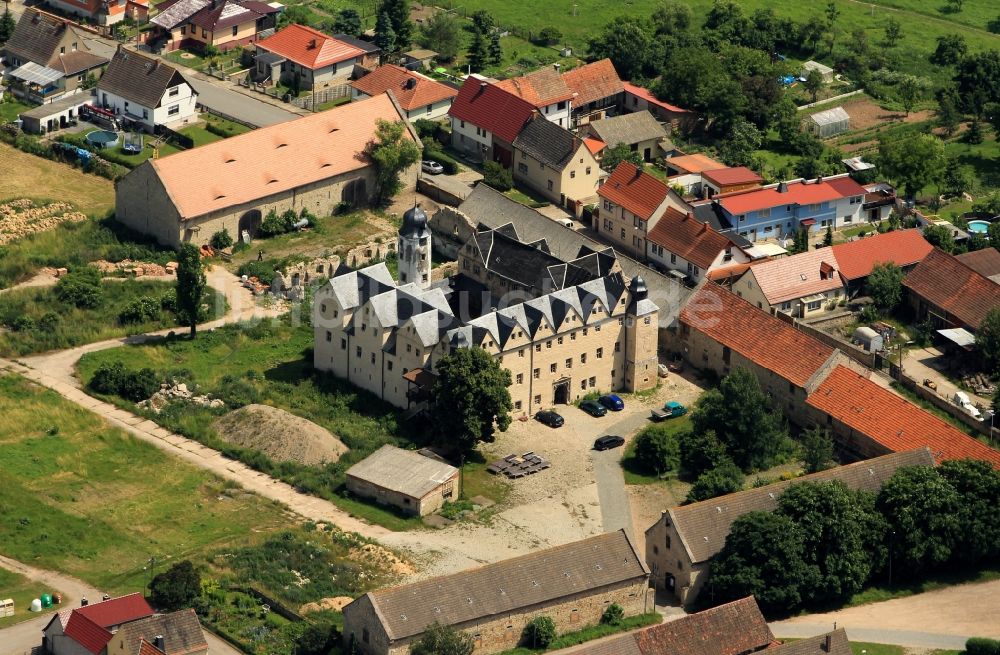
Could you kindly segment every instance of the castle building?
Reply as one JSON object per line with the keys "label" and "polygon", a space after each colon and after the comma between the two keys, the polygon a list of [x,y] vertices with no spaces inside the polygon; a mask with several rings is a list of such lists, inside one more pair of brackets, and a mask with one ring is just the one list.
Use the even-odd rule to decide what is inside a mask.
{"label": "castle building", "polygon": [[431,232],[428,226],[428,217],[418,204],[412,209],[404,214],[404,222],[398,234],[398,245],[397,249],[399,280],[401,284],[413,283],[425,290],[430,287],[431,261]]}

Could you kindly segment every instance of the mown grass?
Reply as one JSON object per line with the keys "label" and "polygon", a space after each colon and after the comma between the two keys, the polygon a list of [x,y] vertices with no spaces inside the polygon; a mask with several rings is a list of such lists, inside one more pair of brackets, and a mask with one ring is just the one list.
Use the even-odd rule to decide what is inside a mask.
{"label": "mown grass", "polygon": [[38,616],[29,611],[31,601],[44,593],[53,593],[58,591],[31,580],[19,574],[0,568],[0,600],[11,598],[14,602],[15,615],[11,616],[0,618],[0,629]]}
{"label": "mown grass", "polygon": [[37,567],[67,572],[113,594],[141,590],[149,579],[144,567],[154,555],[160,567],[185,558],[197,558],[209,552],[248,543],[287,524],[281,507],[251,494],[104,423],[99,417],[20,377],[8,374],[0,378],[0,525],[0,547],[5,555]]}
{"label": "mown grass", "polygon": [[19,115],[33,108],[33,105],[26,104],[15,100],[5,102],[0,102],[0,123],[5,123],[15,121]]}
{"label": "mown grass", "polygon": [[957,570],[937,574],[922,580],[911,583],[887,585],[888,580],[884,580],[879,584],[874,584],[857,593],[846,603],[845,607],[857,606],[920,594],[945,588],[959,584],[994,581],[1000,579],[1000,568],[995,567],[978,570]]}
{"label": "mown grass", "polygon": [[871,643],[865,642],[851,642],[852,655],[903,655],[905,649],[901,646]]}

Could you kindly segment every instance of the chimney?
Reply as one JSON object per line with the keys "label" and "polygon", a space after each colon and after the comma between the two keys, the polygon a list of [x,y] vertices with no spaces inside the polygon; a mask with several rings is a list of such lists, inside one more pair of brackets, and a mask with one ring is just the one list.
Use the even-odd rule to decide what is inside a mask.
{"label": "chimney", "polygon": [[554,63],[553,66],[554,69],[557,73],[560,72],[561,68],[561,64],[559,63]]}
{"label": "chimney", "polygon": [[88,606],[89,602],[87,598],[86,597],[82,597],[80,601],[80,607],[84,607]]}
{"label": "chimney", "polygon": [[823,182],[823,178],[822,176],[818,176],[815,181],[816,184],[819,184]]}
{"label": "chimney", "polygon": [[787,193],[788,191],[788,186],[786,182],[783,181],[778,184],[777,191],[779,193]]}
{"label": "chimney", "polygon": [[638,179],[642,174],[642,172],[641,168],[637,167],[635,167],[634,179]]}
{"label": "chimney", "polygon": [[701,226],[700,233],[704,233],[708,231],[708,226],[707,221],[706,223],[702,223]]}
{"label": "chimney", "polygon": [[311,38],[307,46],[307,49],[315,49],[317,46],[317,41],[315,38]]}
{"label": "chimney", "polygon": [[823,648],[825,652],[830,653],[832,645],[832,637],[829,633],[825,637]]}
{"label": "chimney", "polygon": [[487,82],[485,81],[481,81],[480,83],[480,87],[481,89],[485,89],[487,86]]}
{"label": "chimney", "polygon": [[[165,652],[164,645],[164,637],[161,635],[156,635],[153,641],[153,645],[162,652]],[[829,644],[829,635],[827,638]]]}

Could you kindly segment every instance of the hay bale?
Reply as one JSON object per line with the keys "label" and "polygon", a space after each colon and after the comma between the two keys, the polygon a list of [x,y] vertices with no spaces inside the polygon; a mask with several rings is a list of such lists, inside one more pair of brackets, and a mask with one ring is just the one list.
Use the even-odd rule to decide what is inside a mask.
{"label": "hay bale", "polygon": [[221,439],[231,444],[260,451],[275,461],[290,461],[306,465],[318,465],[337,461],[348,449],[336,436],[315,423],[280,409],[265,405],[252,404],[228,413],[216,420],[213,425]]}

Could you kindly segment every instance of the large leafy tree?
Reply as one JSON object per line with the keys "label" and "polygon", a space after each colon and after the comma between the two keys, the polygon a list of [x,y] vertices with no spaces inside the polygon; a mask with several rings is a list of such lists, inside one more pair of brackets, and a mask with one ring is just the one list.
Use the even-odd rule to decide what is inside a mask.
{"label": "large leafy tree", "polygon": [[787,612],[801,605],[804,595],[819,578],[817,566],[807,564],[805,537],[802,529],[788,517],[773,512],[750,512],[734,520],[724,546],[711,563],[709,583],[717,600],[726,601],[739,599],[753,594],[764,613],[770,616]]}
{"label": "large leafy tree", "polygon": [[896,308],[902,299],[902,290],[903,272],[897,265],[891,262],[875,264],[866,282],[866,292],[872,299],[878,309],[883,312],[890,312]]}
{"label": "large leafy tree", "polygon": [[444,444],[464,453],[473,450],[478,442],[493,442],[496,428],[503,432],[510,426],[512,405],[509,390],[511,382],[510,372],[499,364],[496,359],[482,348],[458,348],[439,360],[436,366],[437,378],[433,386],[431,408],[432,420]]}
{"label": "large leafy tree", "polygon": [[401,121],[386,121],[379,118],[376,129],[376,138],[367,145],[366,152],[373,164],[375,175],[375,187],[373,191],[373,203],[377,206],[385,204],[402,189],[401,173],[419,160],[421,155],[420,147],[411,139],[406,137],[408,127]]}
{"label": "large leafy tree", "polygon": [[933,134],[919,134],[908,138],[896,139],[883,138],[879,141],[878,160],[883,173],[903,187],[907,195],[913,197],[928,185],[939,183],[943,177],[946,161],[943,142]]}
{"label": "large leafy tree", "polygon": [[632,79],[640,75],[646,63],[652,45],[650,37],[641,23],[637,20],[629,17],[619,16],[606,25],[600,32],[589,40],[588,44],[590,56],[595,59],[610,58],[619,74],[623,79]]}
{"label": "large leafy tree", "polygon": [[172,611],[189,608],[201,592],[201,576],[189,560],[184,560],[173,565],[166,571],[156,575],[152,580],[150,585],[151,599],[154,606],[161,610]]}
{"label": "large leafy tree", "polygon": [[425,630],[420,639],[415,642],[411,648],[412,655],[472,655],[475,645],[471,636],[451,626],[446,626],[435,622]]}
{"label": "large leafy tree", "polygon": [[457,18],[449,12],[441,11],[436,13],[421,27],[418,39],[423,47],[436,51],[442,60],[451,60],[455,58],[460,50],[462,29]]}
{"label": "large leafy tree", "polygon": [[691,503],[709,499],[743,490],[744,478],[742,472],[731,460],[726,460],[716,467],[703,472],[694,482],[686,498],[686,502]]}
{"label": "large leafy tree", "polygon": [[719,151],[725,163],[731,166],[745,166],[752,162],[754,152],[760,147],[764,137],[758,128],[753,124],[741,118],[736,120],[730,128],[727,138],[720,145]]}
{"label": "large leafy tree", "polygon": [[976,346],[985,366],[990,373],[1000,370],[1000,308],[994,308],[988,311],[975,335]]}
{"label": "large leafy tree", "polygon": [[967,54],[968,48],[964,35],[959,34],[948,34],[937,37],[937,45],[935,50],[930,56],[930,62],[936,65],[943,66],[954,65],[960,62]]}
{"label": "large leafy tree", "polygon": [[688,476],[697,477],[703,472],[710,470],[730,461],[724,444],[719,440],[714,431],[695,432],[694,430],[688,430],[681,433],[678,438],[680,449],[680,462],[681,468]]}
{"label": "large leafy tree", "polygon": [[959,494],[960,500],[959,520],[960,524],[959,532],[961,536],[955,547],[955,556],[958,561],[968,564],[976,564],[984,560],[1000,558],[1000,472],[989,463],[979,460],[950,460],[939,465],[938,472]]}
{"label": "large leafy tree", "polygon": [[961,110],[979,117],[982,117],[986,105],[991,102],[1000,102],[1000,51],[993,49],[971,54],[961,59],[957,67],[955,78]]}
{"label": "large leafy tree", "polygon": [[943,225],[931,225],[924,228],[923,233],[924,238],[932,245],[948,253],[954,253],[956,248],[953,230],[948,227]]}
{"label": "large leafy tree", "polygon": [[679,446],[677,435],[666,425],[654,425],[646,428],[637,436],[635,447],[635,458],[639,465],[651,472],[661,475],[669,471],[677,469],[679,465]]}
{"label": "large leafy tree", "polygon": [[337,15],[332,24],[333,30],[337,33],[345,34],[352,37],[359,37],[363,31],[362,26],[362,20],[360,15],[356,9],[348,7],[340,10]]}
{"label": "large leafy tree", "polygon": [[178,262],[175,292],[178,314],[183,323],[189,327],[191,339],[195,337],[200,310],[207,284],[198,248],[189,243],[183,243],[178,256]]}
{"label": "large leafy tree", "polygon": [[606,149],[601,160],[601,167],[608,171],[613,172],[622,161],[628,161],[640,169],[643,169],[645,164],[640,153],[632,150],[627,144],[620,143]]}
{"label": "large leafy tree", "polygon": [[700,433],[713,431],[725,445],[732,460],[745,471],[766,468],[771,465],[788,444],[787,432],[780,415],[763,392],[753,374],[743,368],[738,368],[723,379],[718,389],[710,390],[703,395],[692,415],[693,430]]}

